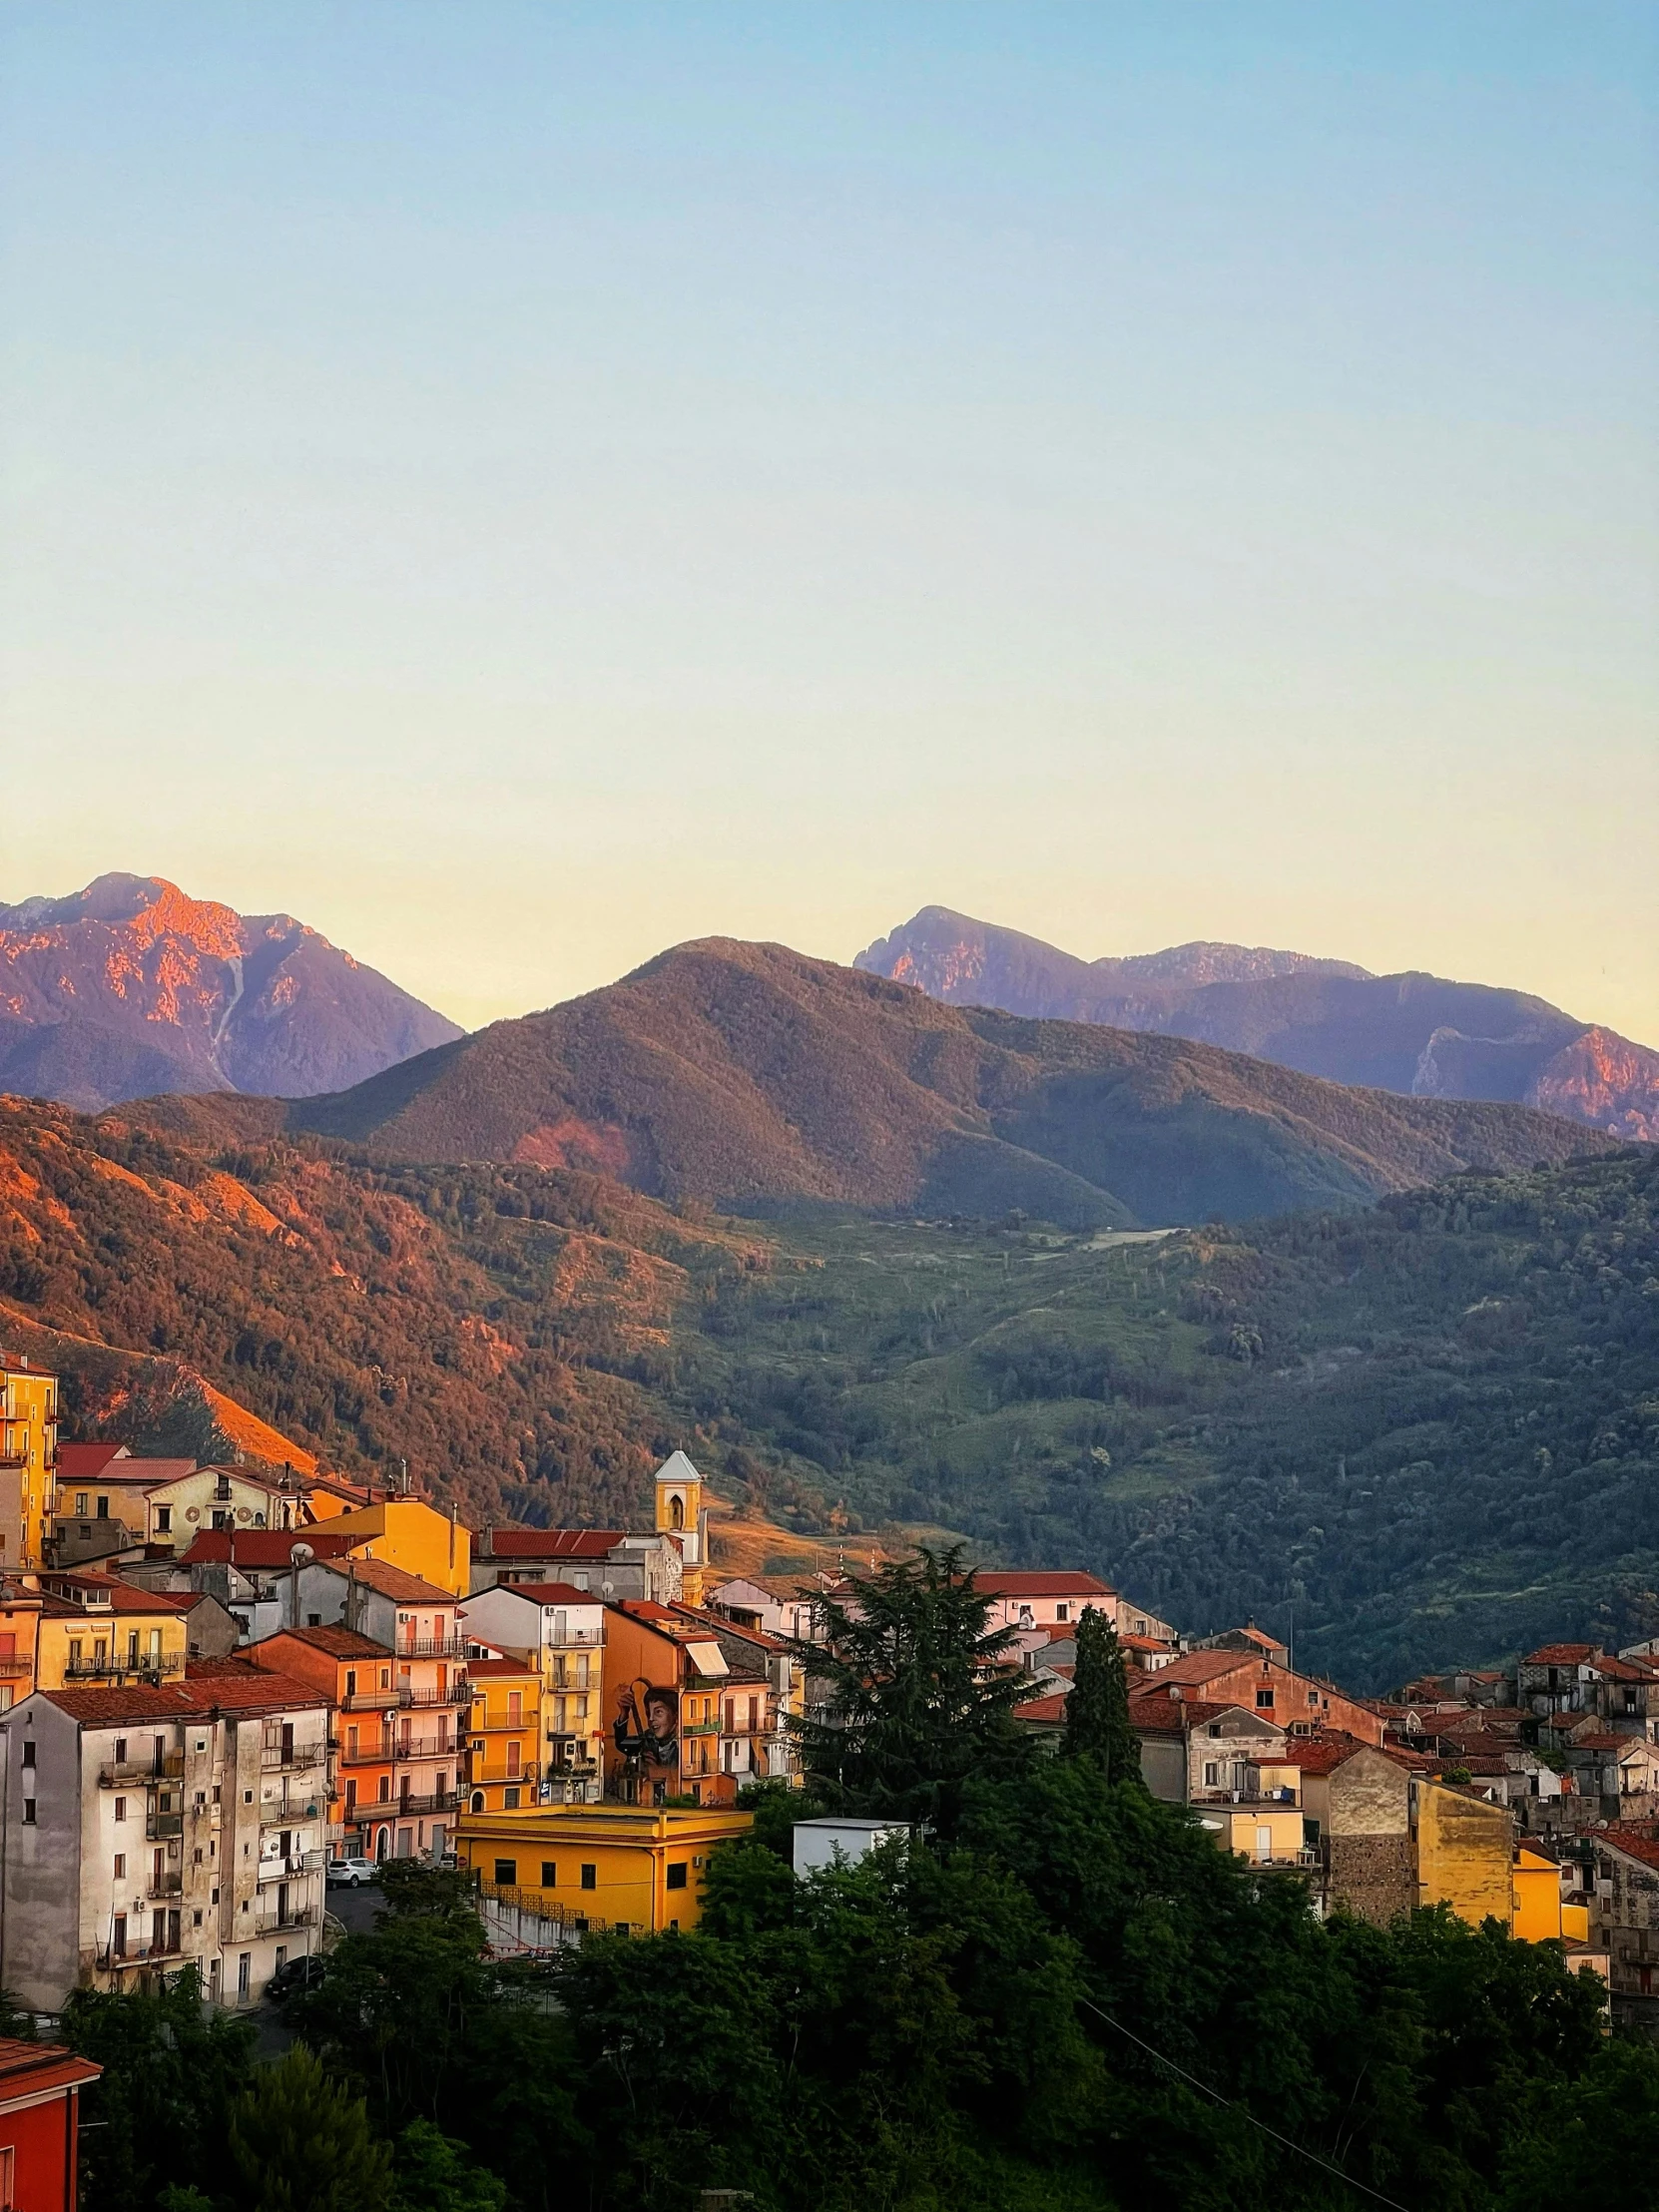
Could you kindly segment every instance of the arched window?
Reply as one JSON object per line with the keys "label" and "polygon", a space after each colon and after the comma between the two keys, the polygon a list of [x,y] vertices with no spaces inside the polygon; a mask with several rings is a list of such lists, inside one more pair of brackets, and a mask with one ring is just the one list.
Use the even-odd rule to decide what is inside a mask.
{"label": "arched window", "polygon": [[676,1530],[683,1529],[685,1524],[685,1509],[683,1497],[677,1493],[670,1497],[670,1511],[671,1527]]}
{"label": "arched window", "polygon": [[485,1809],[485,1797],[483,1791],[475,1791],[472,1795],[470,1808],[473,1813],[483,1813]]}

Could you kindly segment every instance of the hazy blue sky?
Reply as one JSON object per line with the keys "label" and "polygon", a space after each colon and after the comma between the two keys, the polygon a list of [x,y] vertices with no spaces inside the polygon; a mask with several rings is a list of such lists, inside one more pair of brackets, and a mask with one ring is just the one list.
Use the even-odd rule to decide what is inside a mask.
{"label": "hazy blue sky", "polygon": [[176,4],[11,0],[0,13],[0,497],[3,501],[4,897],[72,888],[110,867],[160,872],[250,910],[290,909],[465,1021],[553,1001],[698,933],[769,936],[839,958],[933,899],[1101,953],[1221,935],[1524,985],[1659,1043],[1659,349],[1655,346],[1659,7],[1556,1],[934,5]]}

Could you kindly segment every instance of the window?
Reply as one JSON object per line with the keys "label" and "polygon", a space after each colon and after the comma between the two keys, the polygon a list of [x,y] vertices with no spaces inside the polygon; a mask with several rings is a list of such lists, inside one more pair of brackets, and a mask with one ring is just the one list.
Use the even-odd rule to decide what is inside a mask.
{"label": "window", "polygon": [[172,1507],[167,1505],[162,1505],[157,1508],[157,1526],[158,1534],[164,1535],[172,1532]]}
{"label": "window", "polygon": [[516,1861],[511,1859],[495,1859],[494,1864],[493,1880],[499,1886],[516,1887],[517,1877]]}
{"label": "window", "polygon": [[36,1801],[32,1796],[24,1799],[23,1810],[23,1825],[36,1825]]}
{"label": "window", "polygon": [[238,1955],[238,1998],[246,2001],[251,1989],[251,1953],[245,1952]]}
{"label": "window", "polygon": [[1319,1700],[1319,1693],[1316,1691],[1310,1691],[1307,1696],[1307,1704],[1311,1707],[1317,1707]]}
{"label": "window", "polygon": [[545,1889],[555,1888],[557,1884],[557,1867],[555,1862],[541,1862],[541,1886]]}
{"label": "window", "polygon": [[96,1503],[96,1517],[100,1519],[109,1519],[109,1499],[107,1495],[98,1496]]}
{"label": "window", "polygon": [[580,1871],[580,1886],[583,1891],[595,1891],[597,1887],[597,1867],[592,1864],[582,1864]]}
{"label": "window", "polygon": [[127,1801],[125,1797],[117,1796],[114,1801],[114,1809],[113,1817],[116,1823],[124,1823],[127,1818]]}
{"label": "window", "polygon": [[1070,1608],[1068,1603],[1062,1602],[1056,1604],[1055,1611],[1055,1619],[1057,1623],[1068,1623],[1070,1618]]}
{"label": "window", "polygon": [[345,1693],[347,1697],[355,1696],[357,1688],[357,1678],[355,1669],[348,1669],[345,1678]]}
{"label": "window", "polygon": [[112,1949],[115,1956],[124,1958],[127,1948],[127,1919],[125,1915],[116,1915],[113,1921]]}
{"label": "window", "polygon": [[503,1792],[503,1809],[519,1809],[521,1796],[519,1786],[506,1786]]}
{"label": "window", "polygon": [[89,1493],[76,1492],[74,1512],[79,1517],[86,1516],[88,1512]]}
{"label": "window", "polygon": [[1206,1762],[1203,1769],[1204,1786],[1210,1788],[1218,1787],[1220,1770],[1218,1762]]}
{"label": "window", "polygon": [[1257,1708],[1272,1709],[1275,1702],[1275,1692],[1270,1688],[1256,1690],[1255,1701]]}
{"label": "window", "polygon": [[668,1890],[683,1890],[687,1888],[688,1870],[686,1862],[671,1863],[667,1868],[665,1885]]}
{"label": "window", "polygon": [[127,1760],[128,1752],[127,1739],[115,1739],[113,1756],[115,1764],[122,1764]]}
{"label": "window", "polygon": [[125,1880],[127,1863],[125,1854],[115,1854],[113,1864],[113,1878],[117,1881]]}
{"label": "window", "polygon": [[33,1770],[36,1766],[36,1743],[30,1739],[25,1739],[22,1749],[22,1765],[25,1770]]}

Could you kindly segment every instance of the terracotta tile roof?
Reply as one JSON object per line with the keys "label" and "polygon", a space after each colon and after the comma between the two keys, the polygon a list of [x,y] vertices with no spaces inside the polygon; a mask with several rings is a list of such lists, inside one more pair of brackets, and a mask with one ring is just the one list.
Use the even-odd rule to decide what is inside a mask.
{"label": "terracotta tile roof", "polygon": [[453,1608],[466,1602],[453,1594],[385,1562],[369,1558],[318,1559],[317,1565],[345,1579],[351,1579],[401,1604]]}
{"label": "terracotta tile roof", "polygon": [[537,1670],[531,1663],[505,1658],[468,1660],[467,1673],[470,1680],[534,1676]]}
{"label": "terracotta tile roof", "polygon": [[[547,1582],[518,1582],[492,1587],[539,1606],[569,1607],[575,1605],[596,1605],[604,1602],[600,1593],[583,1589],[565,1582],[551,1581]],[[468,1602],[473,1602],[491,1592],[477,1591]]]}
{"label": "terracotta tile roof", "polygon": [[1269,1715],[1255,1715],[1250,1708],[1228,1701],[1216,1702],[1185,1698],[1177,1699],[1160,1690],[1151,1690],[1130,1700],[1128,1709],[1131,1726],[1139,1732],[1182,1736],[1191,1728],[1208,1724],[1230,1713],[1258,1720],[1264,1728],[1280,1734],[1279,1728]]}
{"label": "terracotta tile roof", "polygon": [[1160,1653],[1174,1650],[1174,1645],[1168,1640],[1133,1634],[1124,1634],[1119,1637],[1119,1644],[1126,1650]]}
{"label": "terracotta tile roof", "polygon": [[1659,1839],[1637,1828],[1623,1824],[1611,1824],[1607,1829],[1593,1832],[1592,1840],[1598,1844],[1609,1845],[1650,1867],[1659,1868]]}
{"label": "terracotta tile roof", "polygon": [[1200,1686],[1221,1676],[1259,1667],[1260,1663],[1249,1652],[1207,1650],[1189,1653],[1177,1658],[1170,1666],[1159,1670],[1157,1679],[1160,1685]]}
{"label": "terracotta tile roof", "polygon": [[1659,1679],[1659,1668],[1649,1663],[1608,1656],[1594,1659],[1593,1672],[1610,1681],[1630,1683],[1652,1683]]}
{"label": "terracotta tile roof", "polygon": [[247,1648],[246,1656],[262,1667],[268,1665],[256,1655],[286,1638],[323,1653],[342,1659],[389,1659],[395,1656],[389,1647],[354,1630],[337,1625],[306,1626],[276,1631],[273,1635]]}
{"label": "terracotta tile roof", "polygon": [[1024,1702],[1015,1708],[1016,1719],[1042,1724],[1063,1722],[1067,1700],[1065,1694],[1054,1694]]}
{"label": "terracotta tile roof", "polygon": [[1535,1665],[1581,1664],[1598,1656],[1600,1647],[1587,1643],[1557,1643],[1545,1645],[1525,1655],[1523,1665]]}
{"label": "terracotta tile roof", "polygon": [[1295,1762],[1305,1776],[1326,1777],[1360,1752],[1377,1748],[1360,1739],[1341,1731],[1324,1731],[1313,1736],[1297,1739],[1295,1743]]}
{"label": "terracotta tile roof", "polygon": [[349,1551],[353,1539],[347,1535],[330,1533],[326,1522],[293,1530],[272,1529],[205,1530],[198,1533],[182,1556],[183,1564],[230,1563],[245,1569],[287,1569],[290,1564],[290,1554],[296,1543],[308,1544],[317,1558],[341,1557]]}
{"label": "terracotta tile roof", "polygon": [[507,1558],[602,1557],[623,1540],[624,1530],[560,1530],[496,1525],[480,1531],[474,1555]]}
{"label": "terracotta tile roof", "polygon": [[59,1442],[57,1453],[59,1478],[90,1480],[119,1455],[127,1451],[127,1446],[108,1442]]}
{"label": "terracotta tile roof", "polygon": [[1585,1733],[1573,1739],[1570,1749],[1601,1753],[1630,1751],[1639,1748],[1651,1750],[1641,1738],[1604,1731]]}
{"label": "terracotta tile roof", "polygon": [[995,1596],[1013,1598],[1032,1596],[1110,1596],[1115,1594],[1110,1586],[1088,1573],[1074,1570],[987,1572],[976,1573],[975,1582],[979,1591]]}
{"label": "terracotta tile roof", "polygon": [[248,1666],[222,1673],[209,1663],[190,1663],[185,1684],[43,1691],[36,1693],[85,1727],[98,1728],[131,1724],[210,1718],[217,1712],[258,1713],[326,1707],[327,1699],[316,1689],[291,1678]]}
{"label": "terracotta tile roof", "polygon": [[0,2037],[0,2102],[84,2084],[99,2077],[104,2069],[61,2044],[26,2041],[20,2038]]}
{"label": "terracotta tile roof", "polygon": [[[75,1616],[95,1620],[107,1611],[114,1614],[170,1612],[179,1613],[189,1610],[194,1598],[178,1593],[154,1592],[110,1574],[94,1570],[53,1570],[42,1579],[46,1593],[68,1604]],[[84,1607],[69,1593],[77,1590],[99,1593],[110,1600],[107,1608],[101,1603],[94,1611]]]}
{"label": "terracotta tile roof", "polygon": [[[82,1475],[67,1474],[59,1452],[59,1480],[84,1481],[96,1487],[152,1488],[174,1481],[197,1470],[197,1461],[189,1458],[122,1458],[109,1460],[95,1472]],[[60,1499],[59,1517],[75,1517],[63,1513]]]}

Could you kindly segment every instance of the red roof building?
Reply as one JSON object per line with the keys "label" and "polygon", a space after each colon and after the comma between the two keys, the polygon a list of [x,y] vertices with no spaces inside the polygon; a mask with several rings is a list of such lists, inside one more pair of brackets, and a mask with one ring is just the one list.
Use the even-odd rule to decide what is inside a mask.
{"label": "red roof building", "polygon": [[82,2089],[101,2075],[102,2068],[61,2045],[0,2037],[0,2205],[21,2212],[55,2212],[78,2205],[79,2096]]}

